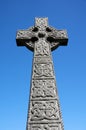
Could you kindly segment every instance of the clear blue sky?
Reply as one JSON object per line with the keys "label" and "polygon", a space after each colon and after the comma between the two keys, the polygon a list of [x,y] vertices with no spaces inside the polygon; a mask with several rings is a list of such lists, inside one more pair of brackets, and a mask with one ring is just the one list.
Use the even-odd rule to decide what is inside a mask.
{"label": "clear blue sky", "polygon": [[69,39],[68,46],[64,47],[60,47],[52,53],[53,57],[54,66],[57,83],[62,113],[63,121],[65,130],[86,130],[86,0],[29,0],[1,0],[0,3],[0,130],[25,130],[26,128],[27,113],[29,93],[30,88],[31,72],[33,53],[24,47],[17,47],[15,37],[16,39],[16,31],[20,29],[26,29],[29,27],[34,25],[34,17],[49,17],[49,25],[50,25],[58,29],[67,29]]}

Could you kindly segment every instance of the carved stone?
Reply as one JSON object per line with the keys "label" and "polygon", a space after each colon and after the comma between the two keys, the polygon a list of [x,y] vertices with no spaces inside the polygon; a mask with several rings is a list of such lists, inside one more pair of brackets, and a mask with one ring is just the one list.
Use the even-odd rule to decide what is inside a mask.
{"label": "carved stone", "polygon": [[41,40],[36,44],[35,45],[35,56],[49,56],[50,55],[50,51],[49,46],[45,41],[41,41]]}
{"label": "carved stone", "polygon": [[34,62],[37,63],[52,63],[51,58],[49,57],[34,57]]}
{"label": "carved stone", "polygon": [[46,63],[48,64],[42,64],[44,63],[40,64],[36,63],[38,64],[34,64],[33,71],[33,77],[41,77],[39,78],[44,77],[52,77],[53,75],[53,71],[52,64]]}
{"label": "carved stone", "polygon": [[56,100],[53,100],[49,101],[32,101],[31,108],[30,113],[31,111],[31,116],[29,120],[32,121],[39,121],[41,122],[39,123],[43,123],[41,121],[51,120],[59,120],[60,118],[58,104]]}
{"label": "carved stone", "polygon": [[32,83],[31,96],[32,99],[40,99],[38,98],[43,99],[43,98],[46,99],[51,98],[56,99],[57,95],[56,89],[56,85],[54,79],[50,80],[51,79],[47,80],[33,80]]}
{"label": "carved stone", "polygon": [[32,74],[31,87],[30,100],[28,110],[27,125],[26,130],[64,130],[62,120],[60,109],[59,101],[58,98],[58,94],[56,88],[56,84],[53,66],[52,56],[51,55],[51,51],[55,49],[59,46],[67,45],[67,43],[68,39],[66,30],[56,30],[55,28],[48,26],[48,18],[36,18],[35,21],[35,26],[31,27],[30,29],[18,31],[16,39],[18,47],[19,46],[25,46],[32,51],[34,51],[33,67]]}
{"label": "carved stone", "polygon": [[41,124],[37,124],[35,125],[31,125],[30,128],[32,130],[59,130],[63,128],[58,124],[43,124],[45,125]]}

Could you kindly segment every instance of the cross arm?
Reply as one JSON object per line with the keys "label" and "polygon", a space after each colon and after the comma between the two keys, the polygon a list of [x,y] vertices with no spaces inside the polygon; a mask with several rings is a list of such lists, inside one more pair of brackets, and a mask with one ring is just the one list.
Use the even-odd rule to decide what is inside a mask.
{"label": "cross arm", "polygon": [[28,43],[32,41],[33,41],[33,42],[37,40],[35,35],[34,32],[32,34],[31,30],[19,30],[21,31],[17,31],[16,39],[17,45],[18,46],[26,46],[26,43]]}
{"label": "cross arm", "polygon": [[65,30],[61,30],[51,29],[53,30],[49,33],[48,34],[47,40],[52,43],[53,42],[58,42],[60,46],[64,46],[67,45],[68,40],[67,31]]}

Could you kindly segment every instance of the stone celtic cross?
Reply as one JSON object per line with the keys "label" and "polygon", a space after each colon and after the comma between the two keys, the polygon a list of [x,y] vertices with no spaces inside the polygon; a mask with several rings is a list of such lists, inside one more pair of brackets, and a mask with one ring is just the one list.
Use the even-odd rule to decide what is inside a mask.
{"label": "stone celtic cross", "polygon": [[51,53],[51,51],[55,49],[59,46],[62,46],[67,45],[68,39],[66,30],[57,30],[54,28],[49,26],[48,23],[48,18],[36,18],[35,21],[35,25],[32,27],[26,30],[21,30],[17,32],[17,38],[16,36],[17,45],[20,46],[25,46],[32,51],[34,51],[33,66],[32,72],[31,89],[29,106],[28,110],[27,125],[26,130],[64,130],[62,120],[60,109],[59,101],[58,97],[58,93],[57,93],[55,77],[53,67],[53,63]]}

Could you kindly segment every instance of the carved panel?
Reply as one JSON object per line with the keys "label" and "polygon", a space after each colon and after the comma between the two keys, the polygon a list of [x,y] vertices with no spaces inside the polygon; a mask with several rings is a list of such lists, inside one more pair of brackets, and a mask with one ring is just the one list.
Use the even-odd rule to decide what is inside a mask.
{"label": "carved panel", "polygon": [[49,56],[50,55],[49,44],[45,41],[41,40],[43,41],[40,40],[39,42],[35,43],[35,56]]}
{"label": "carved panel", "polygon": [[56,95],[56,90],[55,81],[53,80],[33,80],[32,82],[32,86],[31,97],[34,98],[50,98],[48,97],[54,98],[58,95]]}
{"label": "carved panel", "polygon": [[31,128],[31,130],[61,130],[63,129],[59,129],[59,125],[57,124],[35,124],[37,125],[32,125]]}
{"label": "carved panel", "polygon": [[30,114],[31,112],[30,116],[29,120],[30,118],[30,121],[40,121],[47,120],[45,121],[50,120],[59,120],[60,118],[58,105],[56,100],[53,100],[49,101],[32,101],[31,105]]}
{"label": "carved panel", "polygon": [[36,77],[36,76],[41,78],[42,77],[48,77],[53,76],[53,71],[52,64],[34,64],[33,71],[33,76]]}
{"label": "carved panel", "polygon": [[52,63],[51,57],[35,57],[34,60],[34,62],[43,63],[47,63],[51,62]]}

